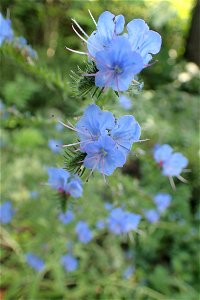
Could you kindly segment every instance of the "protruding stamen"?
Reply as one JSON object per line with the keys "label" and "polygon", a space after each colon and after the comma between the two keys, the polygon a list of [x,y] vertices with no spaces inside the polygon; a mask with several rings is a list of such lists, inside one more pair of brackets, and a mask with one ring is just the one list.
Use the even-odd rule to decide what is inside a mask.
{"label": "protruding stamen", "polygon": [[88,38],[90,37],[87,35],[87,34],[78,23],[75,19],[71,19],[76,25],[84,35]]}
{"label": "protruding stamen", "polygon": [[172,176],[169,176],[169,180],[172,188],[175,192],[176,188],[176,187]]}
{"label": "protruding stamen", "polygon": [[188,181],[180,175],[176,177],[180,180],[180,181],[184,183],[188,183]]}
{"label": "protruding stamen", "polygon": [[144,142],[149,140],[151,139],[144,139],[142,140],[134,141],[134,143],[139,142]]}
{"label": "protruding stamen", "polygon": [[90,10],[88,8],[88,11],[96,27],[97,27],[97,24]]}
{"label": "protruding stamen", "polygon": [[78,35],[80,39],[81,38],[86,44],[87,42],[87,40],[81,36],[78,32],[74,27],[72,24],[72,28],[77,35],[77,37]]}
{"label": "protruding stamen", "polygon": [[65,47],[66,49],[72,52],[83,55],[87,55],[88,57],[88,53],[75,50],[72,49],[68,47]]}

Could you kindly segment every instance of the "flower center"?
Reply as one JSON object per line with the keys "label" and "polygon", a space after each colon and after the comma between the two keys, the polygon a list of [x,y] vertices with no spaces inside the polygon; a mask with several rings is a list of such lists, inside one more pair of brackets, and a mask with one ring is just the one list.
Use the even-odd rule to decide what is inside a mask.
{"label": "flower center", "polygon": [[122,73],[122,70],[117,64],[114,68],[115,73],[120,74],[118,73]]}
{"label": "flower center", "polygon": [[104,157],[108,154],[107,153],[103,147],[101,150],[101,154],[102,153]]}

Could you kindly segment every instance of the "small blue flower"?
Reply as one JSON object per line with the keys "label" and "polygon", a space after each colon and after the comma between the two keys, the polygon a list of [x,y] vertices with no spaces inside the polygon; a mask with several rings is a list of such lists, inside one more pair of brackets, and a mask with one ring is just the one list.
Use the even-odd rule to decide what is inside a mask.
{"label": "small blue flower", "polygon": [[50,139],[48,142],[48,144],[49,148],[53,151],[51,152],[58,153],[59,153],[61,148],[62,142],[59,140]]}
{"label": "small blue flower", "polygon": [[82,195],[83,190],[82,186],[82,182],[80,178],[78,176],[74,176],[74,178],[70,180],[68,184],[66,186],[65,191],[69,193],[72,197],[77,198],[81,197]]}
{"label": "small blue flower", "polygon": [[111,136],[116,143],[116,147],[123,153],[126,155],[131,149],[133,142],[135,142],[139,141],[141,130],[140,125],[136,122],[134,117],[130,115],[126,115],[128,116],[123,116],[117,120],[115,128],[111,130]]}
{"label": "small blue flower", "polygon": [[71,272],[76,270],[78,266],[78,260],[71,254],[67,254],[61,257],[61,263],[67,272]]}
{"label": "small blue flower", "polygon": [[113,207],[113,205],[111,203],[107,202],[106,201],[105,205],[104,205],[107,210],[111,210]]}
{"label": "small blue flower", "polygon": [[136,214],[125,211],[121,208],[114,208],[110,213],[109,217],[108,218],[108,227],[111,232],[118,235],[123,233],[127,233],[132,230],[136,230],[138,225],[141,218],[141,216]]}
{"label": "small blue flower", "polygon": [[141,55],[143,59],[144,64],[148,64],[148,62],[152,59],[152,55],[150,54],[156,54],[160,51],[162,40],[160,34],[154,31],[150,30],[148,26],[143,19],[135,19],[133,20],[127,24],[128,36],[129,41],[131,45],[131,50],[135,51]]}
{"label": "small blue flower", "polygon": [[12,204],[10,201],[5,201],[4,203],[0,205],[0,223],[5,224],[9,223],[12,219],[16,211],[13,209]]}
{"label": "small blue flower", "polygon": [[122,107],[126,110],[130,110],[132,107],[132,103],[130,98],[124,95],[120,95],[119,100],[119,102],[121,106]]}
{"label": "small blue flower", "polygon": [[176,152],[171,155],[168,160],[164,162],[163,167],[163,172],[162,170],[163,175],[168,176],[179,176],[184,168],[187,166],[188,162],[187,158],[180,153]]}
{"label": "small blue flower", "polygon": [[87,168],[92,169],[93,172],[96,169],[103,174],[107,175],[108,176],[112,174],[114,170],[118,167],[122,167],[125,163],[126,159],[125,155],[115,147],[115,143],[111,137],[107,136],[101,136],[98,140],[88,145],[85,149],[87,155],[84,160],[84,166]]}
{"label": "small blue flower", "polygon": [[114,127],[115,123],[115,119],[112,113],[111,112],[103,111],[97,106],[97,105],[93,104],[87,107],[84,113],[84,114],[78,122],[76,126],[77,132],[78,130],[78,135],[82,143],[80,147],[83,150],[90,143],[97,140],[101,135],[103,135],[108,134],[108,130],[112,129]]}
{"label": "small blue flower", "polygon": [[100,229],[104,229],[106,225],[106,224],[105,220],[100,220],[96,222],[96,228],[102,230]]}
{"label": "small blue flower", "polygon": [[61,192],[65,191],[65,188],[68,180],[70,176],[69,172],[61,168],[55,168],[51,167],[49,168],[48,169],[48,173],[49,177],[48,182],[52,188],[57,190]]}
{"label": "small blue flower", "polygon": [[101,51],[97,52],[95,58],[97,68],[99,71],[95,75],[95,85],[99,87],[110,87],[114,90],[119,92],[120,91],[126,91],[131,83],[135,75],[141,71],[144,66],[142,58],[139,54],[131,50],[131,47],[127,38],[125,37],[116,37],[112,42],[109,48]]}
{"label": "small blue flower", "polygon": [[159,213],[155,210],[153,209],[149,210],[148,210],[144,212],[146,219],[151,223],[155,223],[159,221],[160,217]]}
{"label": "small blue flower", "polygon": [[173,149],[167,144],[163,144],[165,145],[157,145],[154,151],[154,158],[157,163],[162,166],[165,161],[168,160],[171,155],[173,151]]}
{"label": "small blue flower", "polygon": [[170,205],[171,201],[172,198],[170,194],[164,193],[158,193],[154,198],[154,202],[156,205],[159,213],[163,213],[169,205]]}
{"label": "small blue flower", "polygon": [[67,224],[71,222],[74,218],[74,215],[72,211],[68,210],[64,213],[60,213],[59,215],[59,219],[62,223],[66,225]]}
{"label": "small blue flower", "polygon": [[123,277],[124,279],[128,279],[132,276],[135,271],[135,267],[131,266],[128,266],[123,273]]}
{"label": "small blue flower", "polygon": [[92,233],[88,226],[86,222],[82,221],[79,221],[76,226],[75,230],[78,236],[79,241],[85,244],[86,244],[92,240]]}
{"label": "small blue flower", "polygon": [[21,49],[27,45],[27,40],[23,37],[17,37],[19,38],[15,38],[15,43],[18,48]]}
{"label": "small blue flower", "polygon": [[4,19],[3,15],[2,15],[0,11],[0,47],[4,41],[12,41],[12,40],[14,36],[13,29],[12,31],[11,25],[11,21],[8,19]]}
{"label": "small blue flower", "polygon": [[82,183],[81,179],[77,176],[72,175],[71,176],[69,172],[61,168],[54,168],[50,167],[52,168],[48,168],[48,173],[49,177],[48,182],[52,188],[58,190],[58,191],[63,193],[64,192],[67,194],[71,195],[72,197],[77,198],[81,197],[83,191],[82,187]]}
{"label": "small blue flower", "polygon": [[26,256],[26,262],[34,269],[38,272],[40,272],[44,269],[45,265],[44,261],[39,257],[35,255],[32,253],[27,253]]}

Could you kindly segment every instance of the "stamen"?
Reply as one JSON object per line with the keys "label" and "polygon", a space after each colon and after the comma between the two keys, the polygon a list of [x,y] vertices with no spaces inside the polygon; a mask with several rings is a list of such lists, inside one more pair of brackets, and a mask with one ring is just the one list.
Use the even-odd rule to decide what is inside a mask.
{"label": "stamen", "polygon": [[72,146],[77,145],[84,143],[91,142],[91,140],[85,140],[87,141],[82,141],[70,144],[62,145],[61,146],[59,145],[57,146],[63,147],[63,148]]}
{"label": "stamen", "polygon": [[96,27],[97,27],[97,24],[90,10],[88,8],[88,11]]}
{"label": "stamen", "polygon": [[134,141],[134,143],[139,142],[144,142],[149,140],[151,139],[144,139],[142,140]]}
{"label": "stamen", "polygon": [[86,43],[87,43],[87,40],[82,37],[76,30],[72,24],[72,28],[77,35],[78,36]]}
{"label": "stamen", "polygon": [[72,52],[83,55],[87,55],[88,57],[88,53],[75,50],[72,49],[68,47],[65,47],[66,49]]}
{"label": "stamen", "polygon": [[176,188],[176,187],[172,176],[169,176],[169,180],[172,188],[175,192]]}
{"label": "stamen", "polygon": [[188,183],[188,181],[180,175],[176,177],[180,180],[180,181],[184,183]]}
{"label": "stamen", "polygon": [[77,26],[84,35],[88,38],[90,37],[87,35],[87,34],[78,23],[75,19],[71,19]]}

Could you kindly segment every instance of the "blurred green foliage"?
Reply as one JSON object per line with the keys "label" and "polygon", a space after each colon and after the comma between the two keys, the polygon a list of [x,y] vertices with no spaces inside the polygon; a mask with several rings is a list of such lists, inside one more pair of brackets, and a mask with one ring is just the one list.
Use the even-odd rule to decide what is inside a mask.
{"label": "blurred green foliage", "polygon": [[[62,299],[77,300],[81,299],[120,300],[126,299],[147,300],[198,300],[198,235],[200,211],[198,205],[199,186],[197,157],[198,153],[198,114],[199,70],[196,65],[184,61],[182,57],[191,16],[193,1],[152,1],[86,1],[54,0],[39,1],[1,0],[1,10],[5,15],[8,7],[16,36],[24,36],[38,53],[38,60],[30,61],[7,44],[1,47],[1,83],[0,98],[5,106],[1,110],[1,166],[3,175],[1,179],[1,195],[3,202],[10,199],[17,211],[11,223],[1,228],[1,279],[0,298],[7,300],[53,300]],[[158,62],[153,66],[143,71],[141,77],[145,83],[143,91],[133,96],[133,108],[129,113],[133,114],[142,127],[142,139],[149,138],[146,142],[134,145],[133,150],[125,167],[115,172],[106,185],[100,175],[96,174],[84,186],[84,196],[76,201],[71,199],[76,217],[72,223],[64,225],[58,220],[59,206],[58,195],[47,186],[47,166],[60,167],[64,165],[63,151],[57,155],[48,149],[48,139],[61,139],[64,144],[74,141],[75,135],[67,129],[59,132],[55,130],[56,121],[51,118],[52,114],[64,121],[67,117],[74,125],[88,103],[92,101],[90,95],[84,99],[73,97],[70,70],[77,71],[77,65],[83,67],[83,59],[78,55],[65,52],[65,45],[78,50],[85,48],[71,28],[71,17],[77,20],[89,35],[95,28],[87,10],[91,10],[96,19],[102,11],[109,10],[116,14],[124,14],[127,21],[136,18],[144,18],[152,29],[159,31],[163,38],[162,51],[157,56]],[[95,226],[96,222],[106,217],[108,213],[103,206],[106,201],[143,215],[143,209],[153,208],[152,197],[159,192],[166,192],[171,194],[173,198],[171,206],[158,223],[150,224],[143,217],[137,233],[121,237],[110,235],[107,230],[98,231]],[[152,158],[152,149],[156,143],[169,143],[175,150],[183,153],[189,160],[189,168],[191,172],[185,174],[188,184],[176,181],[176,191],[172,190],[167,178],[163,177]],[[79,267],[74,273],[66,273],[60,263],[60,257],[67,252],[66,242],[73,241],[73,253],[79,260]],[[94,234],[94,240],[85,246],[77,241],[74,229],[76,222],[81,219],[87,221]],[[24,256],[26,252],[33,252],[45,260],[46,266],[43,272],[37,273],[26,264]],[[103,96],[106,109],[112,110],[117,117],[127,113],[119,106],[117,96],[109,92]],[[126,281],[123,277],[123,272],[128,265],[134,265],[135,273]],[[31,191],[39,191],[36,199],[31,198]],[[128,259],[126,252],[132,254]]]}

